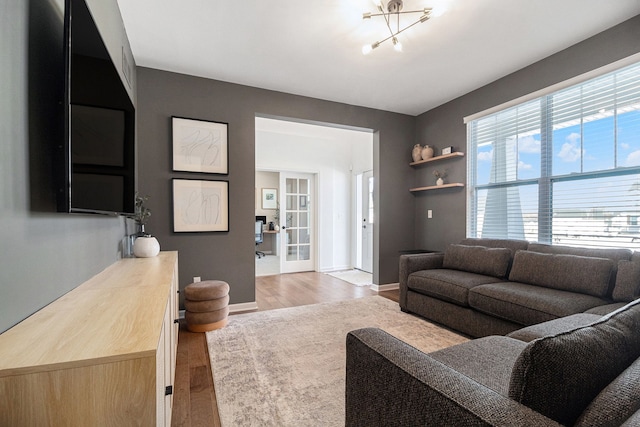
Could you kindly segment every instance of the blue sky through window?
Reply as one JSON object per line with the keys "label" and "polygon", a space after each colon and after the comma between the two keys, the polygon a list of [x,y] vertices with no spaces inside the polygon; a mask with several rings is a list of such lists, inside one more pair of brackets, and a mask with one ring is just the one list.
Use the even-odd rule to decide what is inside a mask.
{"label": "blue sky through window", "polygon": [[[613,115],[601,119],[585,123],[581,132],[580,124],[560,128],[553,131],[553,176],[560,176],[575,173],[602,171],[620,167],[640,166],[640,111],[636,110],[620,114],[616,119]],[[518,180],[539,178],[541,169],[541,141],[539,133],[518,138],[517,144]],[[477,185],[489,184],[493,157],[494,144],[488,144],[477,147]]]}

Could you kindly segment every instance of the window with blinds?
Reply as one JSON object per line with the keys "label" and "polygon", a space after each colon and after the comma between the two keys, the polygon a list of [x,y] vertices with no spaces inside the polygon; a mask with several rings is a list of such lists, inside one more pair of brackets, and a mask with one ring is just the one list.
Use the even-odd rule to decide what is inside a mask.
{"label": "window with blinds", "polygon": [[554,244],[640,249],[640,63],[616,71],[521,104],[468,122],[468,183],[467,236],[472,237],[522,239]]}

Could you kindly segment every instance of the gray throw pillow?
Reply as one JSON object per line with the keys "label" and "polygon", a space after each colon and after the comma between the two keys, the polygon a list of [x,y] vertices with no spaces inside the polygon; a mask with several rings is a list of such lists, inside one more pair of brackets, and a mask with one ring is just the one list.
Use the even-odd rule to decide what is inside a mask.
{"label": "gray throw pillow", "polygon": [[613,290],[613,299],[616,301],[632,301],[640,296],[640,262],[622,260],[618,262],[618,269],[615,286]]}
{"label": "gray throw pillow", "polygon": [[529,343],[518,357],[512,371],[509,387],[509,397],[565,425],[573,425],[580,415],[601,391],[640,356],[640,336],[637,332],[640,328],[640,300],[637,300],[589,325],[556,335],[540,338]]}
{"label": "gray throw pillow", "polygon": [[609,289],[609,283],[613,268],[613,261],[606,258],[587,257],[574,255],[546,254],[528,251],[517,251],[514,257],[513,264],[509,277],[510,281],[518,282],[556,289],[582,293],[599,297],[606,297]]}
{"label": "gray throw pillow", "polygon": [[491,276],[504,279],[507,275],[511,259],[511,250],[506,248],[490,248],[479,246],[471,246],[452,244],[445,251],[443,263],[443,268],[453,269]]}

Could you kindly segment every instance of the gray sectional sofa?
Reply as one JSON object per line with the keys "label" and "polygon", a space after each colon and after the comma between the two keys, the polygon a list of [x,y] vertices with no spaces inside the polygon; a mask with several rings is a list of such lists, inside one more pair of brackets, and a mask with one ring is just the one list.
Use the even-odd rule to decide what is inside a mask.
{"label": "gray sectional sofa", "polygon": [[[640,426],[640,299],[606,316],[591,315],[595,320],[573,328],[562,318],[540,324],[525,334],[531,341],[522,341],[523,336],[492,336],[476,339],[429,354],[425,354],[379,329],[362,329],[350,332],[347,336],[346,381],[346,426],[560,426]],[[562,330],[554,335],[545,335],[552,330]],[[584,317],[578,323],[588,320]]]}
{"label": "gray sectional sofa", "polygon": [[425,354],[379,329],[369,328],[352,331],[346,337],[346,426],[639,426],[640,419],[640,256],[628,250],[579,248],[545,245],[521,241],[488,239],[465,239],[458,245],[451,245],[444,253],[403,255],[400,262],[400,305],[402,309],[479,338],[429,354]]}
{"label": "gray sectional sofa", "polygon": [[400,259],[400,306],[403,311],[416,314],[471,336],[505,335],[523,327],[579,313],[606,314],[637,298],[640,279],[640,256],[627,249],[598,249],[548,245],[515,240],[487,239],[465,239],[458,244],[452,244],[442,253],[402,255]]}

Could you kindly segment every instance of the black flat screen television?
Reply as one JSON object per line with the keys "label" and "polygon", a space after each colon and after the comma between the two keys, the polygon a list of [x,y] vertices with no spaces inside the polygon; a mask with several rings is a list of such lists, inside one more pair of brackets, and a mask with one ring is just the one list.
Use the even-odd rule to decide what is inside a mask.
{"label": "black flat screen television", "polygon": [[135,109],[85,0],[66,0],[65,5],[65,133],[64,142],[59,148],[57,165],[58,185],[57,203],[59,212],[117,214],[133,214],[135,204]]}

